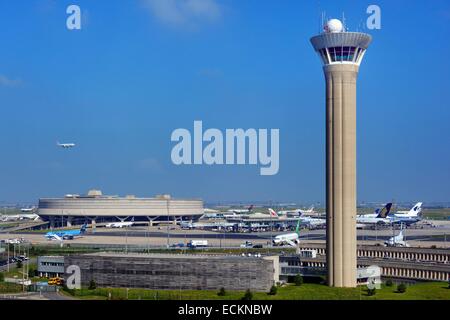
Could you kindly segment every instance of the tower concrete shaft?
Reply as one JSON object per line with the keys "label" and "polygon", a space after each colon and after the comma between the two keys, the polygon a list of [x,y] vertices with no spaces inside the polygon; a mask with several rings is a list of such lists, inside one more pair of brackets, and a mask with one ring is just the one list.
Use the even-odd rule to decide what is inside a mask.
{"label": "tower concrete shaft", "polygon": [[328,65],[324,67],[326,83],[326,189],[327,227],[327,250],[328,282],[330,286],[345,287],[356,287],[356,253],[357,249],[356,242],[356,82],[359,66],[350,64],[340,64],[338,65]]}
{"label": "tower concrete shaft", "polygon": [[372,38],[365,33],[346,32],[340,21],[333,19],[326,24],[324,33],[311,38],[311,43],[321,58],[326,81],[326,199],[327,221],[327,253],[328,285],[338,287],[355,287],[357,283],[356,232],[356,84],[360,64]]}

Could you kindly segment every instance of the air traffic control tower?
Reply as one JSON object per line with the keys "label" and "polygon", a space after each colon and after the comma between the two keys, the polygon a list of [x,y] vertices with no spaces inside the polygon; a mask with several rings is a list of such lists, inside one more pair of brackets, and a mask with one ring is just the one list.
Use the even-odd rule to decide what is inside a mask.
{"label": "air traffic control tower", "polygon": [[341,21],[332,18],[324,25],[324,32],[311,38],[311,43],[322,60],[326,83],[326,195],[327,229],[327,251],[328,285],[336,287],[356,287],[356,280],[357,261],[356,230],[356,83],[360,64],[371,41],[371,35],[357,32],[347,32]]}

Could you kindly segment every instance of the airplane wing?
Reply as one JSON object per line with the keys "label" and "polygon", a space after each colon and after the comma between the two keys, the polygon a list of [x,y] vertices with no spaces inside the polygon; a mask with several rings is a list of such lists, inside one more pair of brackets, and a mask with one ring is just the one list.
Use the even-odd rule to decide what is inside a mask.
{"label": "airplane wing", "polygon": [[297,246],[294,242],[290,240],[286,240],[286,241],[290,246],[295,247]]}
{"label": "airplane wing", "polygon": [[52,235],[47,235],[46,237],[51,240],[56,240],[63,241],[63,239],[59,236],[56,234],[50,234]]}

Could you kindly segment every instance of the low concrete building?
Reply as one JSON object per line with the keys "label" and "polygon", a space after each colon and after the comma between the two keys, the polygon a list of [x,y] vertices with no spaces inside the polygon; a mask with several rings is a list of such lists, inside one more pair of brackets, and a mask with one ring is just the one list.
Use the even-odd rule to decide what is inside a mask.
{"label": "low concrete building", "polygon": [[62,277],[65,271],[64,264],[64,256],[39,256],[37,259],[37,269],[39,277],[45,277],[49,278],[54,277]]}
{"label": "low concrete building", "polygon": [[129,254],[107,253],[90,254],[67,256],[65,260],[65,266],[76,265],[80,267],[81,275],[81,284],[86,287],[92,279],[96,285],[102,287],[122,287],[133,288],[187,290],[217,290],[223,287],[228,290],[239,290],[268,291],[272,285],[278,281],[278,257],[247,257],[232,255],[207,255],[185,254]]}

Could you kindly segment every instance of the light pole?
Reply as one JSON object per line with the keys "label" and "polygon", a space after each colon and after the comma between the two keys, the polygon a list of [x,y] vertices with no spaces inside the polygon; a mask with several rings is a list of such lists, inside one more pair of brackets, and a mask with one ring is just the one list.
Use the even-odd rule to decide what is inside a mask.
{"label": "light pole", "polygon": [[170,199],[168,197],[166,200],[167,221],[167,243],[166,245],[168,249],[170,246],[170,234],[169,236],[170,231],[169,226],[170,222],[169,207],[169,203]]}

